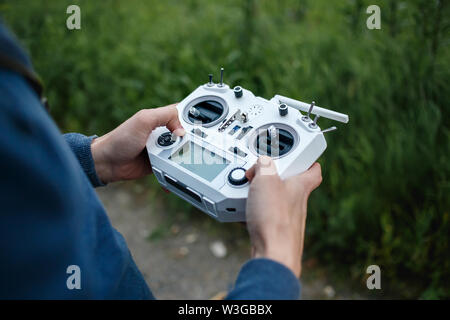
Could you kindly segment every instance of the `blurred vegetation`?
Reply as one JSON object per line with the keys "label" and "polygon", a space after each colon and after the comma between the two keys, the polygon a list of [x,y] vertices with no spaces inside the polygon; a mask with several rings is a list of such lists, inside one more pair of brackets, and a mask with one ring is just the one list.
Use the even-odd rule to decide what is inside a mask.
{"label": "blurred vegetation", "polygon": [[[327,135],[329,147],[321,158],[324,182],[312,196],[309,206],[306,254],[320,259],[340,274],[364,285],[365,268],[372,263],[381,266],[383,292],[394,292],[402,297],[450,298],[449,113],[450,89],[449,2],[435,0],[389,1],[374,0],[332,1],[254,0],[218,2],[203,0],[168,1],[106,0],[102,1],[0,0],[0,14],[28,50],[46,86],[52,115],[63,130],[100,135],[113,128],[142,107],[156,107],[179,101],[207,79],[207,75],[224,65],[226,82],[232,86],[239,84],[268,99],[277,93],[332,108],[350,115],[350,123]],[[66,27],[66,7],[74,3],[80,5],[82,13],[82,30],[69,32]],[[381,7],[382,30],[367,30],[365,9],[372,3]],[[186,204],[171,195],[165,210],[172,212],[186,210]],[[321,127],[327,127],[332,122],[321,120]]]}

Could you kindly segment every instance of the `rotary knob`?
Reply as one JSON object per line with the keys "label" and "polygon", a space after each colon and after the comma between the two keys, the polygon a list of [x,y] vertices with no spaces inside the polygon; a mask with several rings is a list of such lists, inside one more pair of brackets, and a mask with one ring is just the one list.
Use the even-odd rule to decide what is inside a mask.
{"label": "rotary knob", "polygon": [[279,112],[280,116],[286,116],[288,113],[288,109],[287,105],[283,103],[284,104],[280,104],[279,107]]}
{"label": "rotary knob", "polygon": [[158,137],[158,138],[157,142],[160,146],[165,147],[172,145],[175,141],[175,140],[170,132],[166,132],[162,134]]}
{"label": "rotary knob", "polygon": [[229,172],[228,179],[230,183],[231,184],[235,186],[239,186],[244,184],[248,182],[248,180],[245,175],[246,170],[243,168],[236,168]]}
{"label": "rotary knob", "polygon": [[236,98],[241,98],[243,95],[243,91],[241,87],[239,86],[237,86],[233,88],[233,92],[234,92]]}

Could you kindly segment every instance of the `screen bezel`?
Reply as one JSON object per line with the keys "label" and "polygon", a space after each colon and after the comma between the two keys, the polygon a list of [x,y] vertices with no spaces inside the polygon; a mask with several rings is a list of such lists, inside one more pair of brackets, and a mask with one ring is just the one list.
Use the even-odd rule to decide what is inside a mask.
{"label": "screen bezel", "polygon": [[[190,172],[199,177],[211,182],[219,176],[222,171],[226,169],[230,165],[231,161],[215,152],[210,150],[204,146],[203,146],[191,140],[183,144],[172,153],[168,158],[170,160]],[[201,175],[202,173],[197,172],[193,169],[191,169],[181,162],[179,160],[185,155],[179,155],[182,150],[189,153],[188,157],[192,158],[193,153],[197,148],[201,150],[202,158],[203,158],[205,153],[214,153],[219,161],[216,165],[220,165],[220,168],[214,168],[214,170],[209,178],[205,175]],[[202,163],[198,163],[199,167],[196,168],[201,168]],[[213,163],[211,164],[205,164],[205,166],[214,165]],[[201,171],[200,169],[196,171]]]}
{"label": "screen bezel", "polygon": [[[226,182],[229,171],[233,168],[237,166],[243,166],[247,163],[243,159],[222,149],[216,147],[200,138],[190,134],[186,133],[182,142],[179,146],[169,152],[169,150],[165,150],[159,154],[164,157],[171,166],[206,184],[207,184],[214,188],[221,188]],[[229,162],[225,168],[211,181],[208,180],[189,170],[172,160],[170,158],[182,148],[184,147],[186,143],[194,143],[205,149],[210,152],[213,152],[219,156],[223,158]],[[169,174],[171,172],[166,172]]]}

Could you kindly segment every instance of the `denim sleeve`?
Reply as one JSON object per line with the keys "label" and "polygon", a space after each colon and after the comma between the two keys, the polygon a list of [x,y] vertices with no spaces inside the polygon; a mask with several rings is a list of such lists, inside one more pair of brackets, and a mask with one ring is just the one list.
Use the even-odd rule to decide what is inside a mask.
{"label": "denim sleeve", "polygon": [[91,151],[91,143],[93,139],[97,137],[96,135],[88,137],[78,133],[68,133],[63,135],[64,138],[74,153],[80,164],[83,170],[89,179],[93,187],[105,186],[105,184],[101,181],[97,175],[94,162]]}
{"label": "denim sleeve", "polygon": [[300,297],[300,282],[290,269],[283,265],[270,259],[262,258],[253,259],[244,264],[240,271],[233,290],[228,295],[226,299],[237,300],[298,300]]}

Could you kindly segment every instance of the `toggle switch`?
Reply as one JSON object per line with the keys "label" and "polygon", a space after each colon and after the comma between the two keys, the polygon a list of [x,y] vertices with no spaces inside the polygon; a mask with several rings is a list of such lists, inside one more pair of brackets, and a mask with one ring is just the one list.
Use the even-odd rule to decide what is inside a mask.
{"label": "toggle switch", "polygon": [[310,123],[308,126],[310,127],[308,128],[315,129],[318,127],[317,122],[320,117],[321,116],[317,115],[316,116],[314,119],[313,123]]}
{"label": "toggle switch", "polygon": [[220,71],[220,84],[219,82],[218,87],[222,87],[224,86],[223,81],[224,68],[222,67]]}
{"label": "toggle switch", "polygon": [[248,120],[248,113],[244,112],[240,113],[235,117],[242,123],[246,123]]}
{"label": "toggle switch", "polygon": [[302,116],[302,120],[305,122],[310,122],[311,120],[310,116],[313,109],[315,105],[315,101],[312,101],[312,102],[306,116]]}
{"label": "toggle switch", "polygon": [[324,133],[332,131],[337,130],[337,127],[336,126],[332,126],[332,127],[325,129],[321,131],[320,132],[320,133]]}
{"label": "toggle switch", "polygon": [[208,76],[209,78],[209,82],[206,84],[210,87],[214,85],[213,80],[213,74],[209,74]]}

